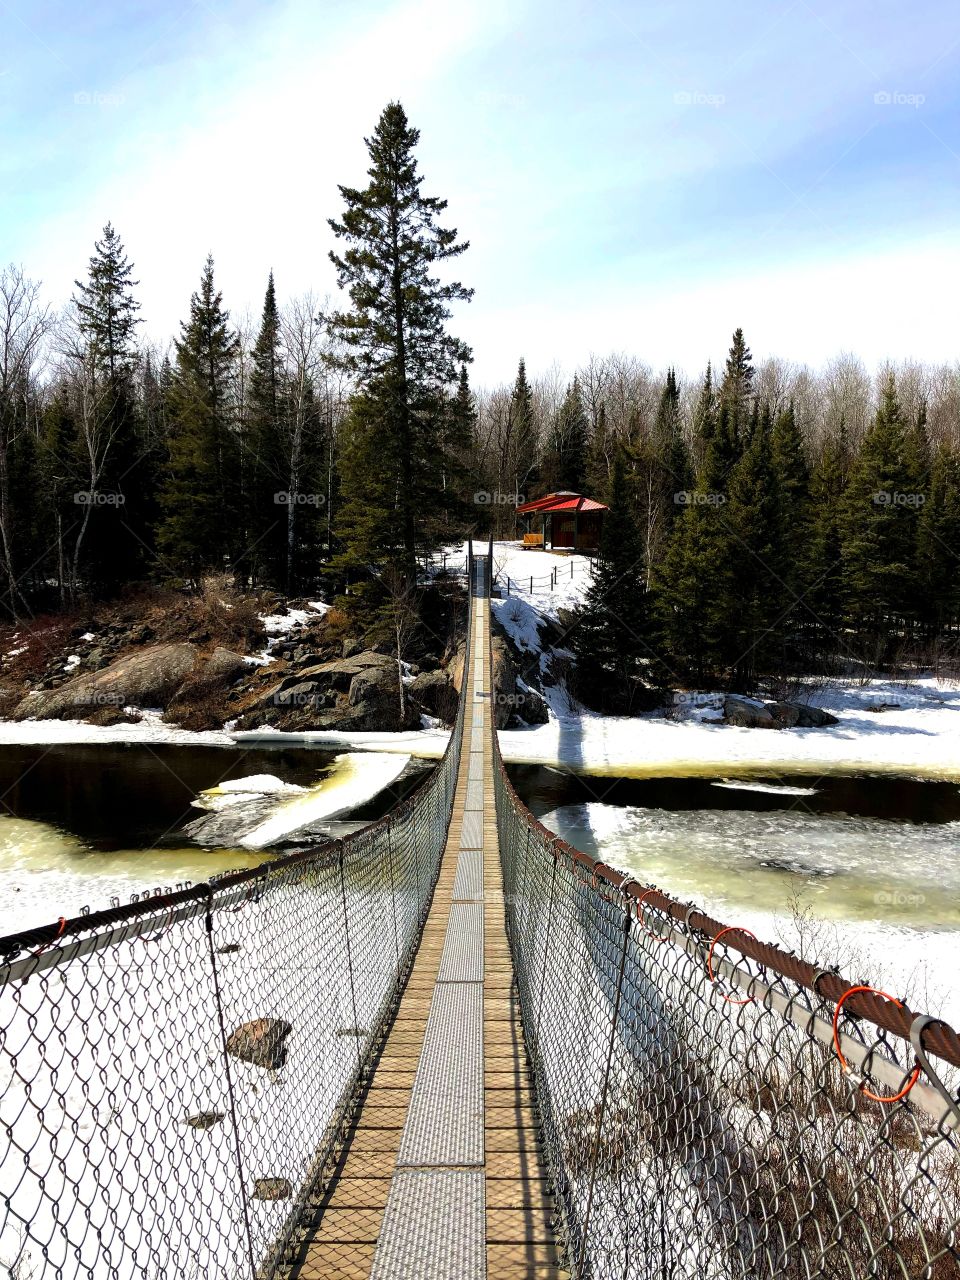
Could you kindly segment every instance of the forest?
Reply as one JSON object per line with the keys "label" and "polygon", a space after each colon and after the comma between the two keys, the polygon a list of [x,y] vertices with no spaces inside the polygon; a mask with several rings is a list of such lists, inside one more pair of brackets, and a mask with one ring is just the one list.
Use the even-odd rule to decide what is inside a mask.
{"label": "forest", "polygon": [[418,569],[433,550],[468,534],[517,536],[516,503],[565,488],[610,504],[587,608],[569,625],[568,648],[578,657],[577,690],[589,705],[637,709],[652,690],[712,682],[743,690],[812,673],[862,673],[923,666],[945,673],[956,668],[960,597],[960,368],[909,362],[872,371],[847,352],[819,371],[771,357],[755,362],[743,332],[735,329],[725,360],[690,373],[651,369],[638,354],[591,355],[586,333],[582,367],[529,374],[521,357],[499,387],[472,387],[469,346],[448,331],[473,291],[450,277],[449,265],[469,248],[442,220],[447,202],[423,193],[415,153],[418,136],[399,103],[390,103],[367,140],[369,185],[340,188],[344,209],[331,219],[336,301],[264,271],[263,311],[251,322],[234,319],[208,256],[175,338],[161,345],[145,338],[133,246],[108,222],[61,310],[22,266],[0,271],[0,606],[6,619],[22,621],[130,592],[145,582],[194,593],[210,575],[229,575],[239,590],[336,597],[363,631],[389,626],[418,609]]}

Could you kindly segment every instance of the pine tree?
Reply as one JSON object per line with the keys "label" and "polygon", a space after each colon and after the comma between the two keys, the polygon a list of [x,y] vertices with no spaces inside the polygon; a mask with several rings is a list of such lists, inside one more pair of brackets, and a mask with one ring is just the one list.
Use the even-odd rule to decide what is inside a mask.
{"label": "pine tree", "polygon": [[780,535],[783,547],[789,547],[790,553],[783,565],[784,585],[795,598],[802,594],[810,528],[810,473],[803,438],[798,425],[793,400],[775,419],[770,441],[772,463],[779,498]]}
{"label": "pine tree", "polygon": [[576,375],[567,388],[564,398],[555,416],[541,466],[540,488],[546,493],[564,491],[583,493],[586,485],[588,420],[583,402],[579,379]]}
{"label": "pine tree", "polygon": [[791,602],[785,589],[784,534],[782,519],[782,497],[775,465],[770,407],[766,403],[759,409],[748,446],[731,475],[729,504],[725,509],[725,520],[731,534],[731,566],[734,599],[737,603],[735,646],[738,652],[733,656],[734,682],[740,688],[749,688],[756,674],[768,670],[780,648],[781,634]]}
{"label": "pine tree", "polygon": [[851,466],[851,454],[844,421],[841,417],[836,434],[828,438],[810,476],[809,497],[809,531],[801,567],[802,608],[805,614],[803,624],[806,631],[813,631],[817,647],[829,656],[835,656],[842,647],[841,632],[845,608],[842,563],[842,531],[845,497]]}
{"label": "pine tree", "polygon": [[[472,358],[468,347],[446,331],[451,303],[471,298],[473,292],[457,281],[442,282],[430,272],[439,264],[461,255],[469,245],[457,241],[457,230],[441,228],[437,220],[446,208],[446,201],[423,195],[414,152],[419,137],[399,103],[391,102],[383,111],[373,134],[366,142],[370,158],[369,183],[363,190],[339,187],[346,207],[342,219],[329,221],[335,235],[347,245],[342,254],[331,252],[340,287],[349,291],[351,309],[330,316],[331,331],[343,342],[347,354],[341,364],[356,376],[366,412],[376,411],[381,425],[368,456],[345,484],[347,506],[367,501],[363,489],[369,481],[388,504],[380,514],[375,561],[399,557],[407,577],[414,578],[419,523],[442,484],[440,456],[441,406],[447,388],[456,380],[458,366]],[[368,518],[343,509],[339,536],[346,545],[352,529]],[[364,431],[351,443],[352,456],[367,436]],[[349,547],[344,547],[347,559],[356,559]]]}
{"label": "pine tree", "polygon": [[525,360],[521,356],[510,401],[507,431],[504,443],[504,469],[500,488],[526,497],[525,490],[538,481],[535,472],[537,456],[536,426],[533,405],[533,394],[526,373]]}
{"label": "pine tree", "polygon": [[204,572],[235,562],[245,549],[237,415],[233,375],[240,342],[229,326],[229,313],[224,309],[221,293],[215,289],[213,257],[207,256],[199,290],[191,296],[189,320],[182,322],[170,395],[169,469],[161,498],[162,522],[157,536],[167,570],[197,584]]}
{"label": "pine tree", "polygon": [[587,486],[590,496],[605,502],[609,501],[611,472],[610,459],[612,448],[611,434],[608,425],[605,405],[601,403],[598,409],[594,429],[588,443],[586,471]]}
{"label": "pine tree", "polygon": [[960,621],[960,455],[943,443],[934,454],[926,498],[918,519],[917,548],[919,612],[928,636],[932,638],[956,627]]}
{"label": "pine tree", "polygon": [[287,569],[287,519],[296,520],[296,504],[288,490],[284,464],[283,434],[286,403],[280,339],[280,322],[273,271],[268,277],[260,328],[253,350],[247,400],[246,441],[250,475],[248,485],[250,541],[250,557],[255,576],[275,587],[289,588]]}
{"label": "pine tree", "polygon": [[922,497],[913,486],[918,482],[908,451],[894,377],[891,372],[885,381],[877,414],[862,443],[848,487],[843,518],[843,551],[845,592],[852,623],[871,644],[871,653],[881,653],[889,647],[888,640],[900,627],[909,612],[913,598],[916,528]]}
{"label": "pine tree", "polygon": [[75,352],[78,388],[84,411],[76,417],[80,435],[79,452],[87,461],[84,484],[87,500],[73,549],[72,586],[76,590],[81,573],[88,585],[99,591],[109,591],[139,575],[149,549],[150,515],[147,494],[150,470],[139,430],[135,381],[137,362],[135,339],[139,305],[132,294],[138,283],[119,236],[109,222],[91,257],[87,281],[76,281],[75,305],[79,344]]}
{"label": "pine tree", "polygon": [[736,328],[726,362],[724,374],[720,389],[720,402],[727,408],[730,433],[733,441],[739,445],[742,437],[747,434],[753,408],[753,385],[754,371],[751,352],[745,341],[742,329]]}
{"label": "pine tree", "polygon": [[577,689],[585,699],[605,710],[629,710],[636,705],[641,691],[648,650],[646,595],[643,568],[643,550],[634,512],[622,451],[618,449],[614,457],[611,480],[610,508],[605,517],[593,577],[571,641],[577,660]]}

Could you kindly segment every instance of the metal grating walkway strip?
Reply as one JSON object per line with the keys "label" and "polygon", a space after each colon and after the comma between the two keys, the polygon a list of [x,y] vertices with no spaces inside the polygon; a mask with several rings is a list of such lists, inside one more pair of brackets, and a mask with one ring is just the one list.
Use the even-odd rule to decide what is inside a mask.
{"label": "metal grating walkway strip", "polygon": [[398,1172],[393,1179],[371,1272],[371,1280],[462,1280],[467,1277],[483,1280],[486,1275],[484,1174],[480,1171],[461,1170],[455,1171],[429,1169]]}
{"label": "metal grating walkway strip", "polygon": [[482,849],[465,849],[461,847],[458,855],[457,868],[452,893],[453,901],[478,901],[483,899],[483,864]]}
{"label": "metal grating walkway strip", "polygon": [[397,1166],[482,1165],[484,1160],[482,987],[477,983],[446,983],[435,986],[422,1049],[397,1159]]}
{"label": "metal grating walkway strip", "polygon": [[460,844],[460,849],[482,849],[483,833],[482,827],[483,817],[482,813],[474,811],[464,813],[462,821]]}
{"label": "metal grating walkway strip", "polygon": [[436,983],[483,982],[483,906],[478,903],[453,903],[451,907],[446,935]]}

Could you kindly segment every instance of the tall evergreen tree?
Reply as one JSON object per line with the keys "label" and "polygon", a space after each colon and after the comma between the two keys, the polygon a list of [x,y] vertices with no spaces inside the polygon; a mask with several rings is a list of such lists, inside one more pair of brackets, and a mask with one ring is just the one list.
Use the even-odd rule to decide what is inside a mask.
{"label": "tall evergreen tree", "polygon": [[765,403],[758,412],[749,443],[731,476],[729,505],[725,508],[725,521],[731,533],[730,558],[734,597],[737,603],[734,653],[732,658],[734,683],[742,688],[749,687],[755,674],[769,670],[780,649],[782,632],[786,624],[784,615],[791,607],[785,581],[784,529],[782,523],[782,498],[775,465],[770,407]]}
{"label": "tall evergreen tree", "polygon": [[842,417],[836,434],[829,436],[811,472],[809,491],[809,531],[801,566],[802,610],[804,630],[813,634],[815,647],[831,657],[840,652],[842,645],[840,633],[844,615],[844,590],[842,560],[842,534],[845,499],[851,464],[850,447]]}
{"label": "tall evergreen tree", "polygon": [[916,492],[917,477],[907,449],[906,435],[894,378],[891,372],[884,383],[876,416],[862,443],[847,492],[843,522],[843,552],[846,599],[852,623],[871,644],[871,653],[890,647],[883,640],[897,630],[909,612],[913,597],[916,529],[922,496]]}
{"label": "tall evergreen tree", "polygon": [[917,537],[918,591],[919,611],[927,636],[931,638],[955,630],[960,622],[960,455],[943,443],[934,454],[926,499],[918,518]]}
{"label": "tall evergreen tree", "polygon": [[83,409],[76,419],[80,433],[79,452],[87,461],[83,491],[87,497],[73,550],[73,588],[80,577],[97,590],[110,590],[138,576],[148,549],[150,513],[145,493],[149,486],[149,467],[139,430],[137,393],[135,383],[137,360],[135,338],[139,306],[132,293],[138,284],[119,235],[108,222],[90,260],[87,280],[76,282],[75,304],[79,344],[75,353],[78,386]]}
{"label": "tall evergreen tree", "polygon": [[230,326],[221,293],[215,287],[213,257],[208,255],[198,291],[191,296],[189,320],[182,321],[170,394],[171,408],[168,473],[161,497],[162,521],[157,538],[168,569],[196,584],[205,572],[233,563],[245,552],[238,425],[234,375],[240,340]]}
{"label": "tall evergreen tree", "polygon": [[610,508],[605,518],[592,580],[571,641],[577,660],[577,688],[586,699],[602,709],[628,710],[637,704],[647,666],[644,660],[648,651],[646,593],[643,569],[643,549],[634,511],[622,450],[616,450],[611,477]]}
{"label": "tall evergreen tree", "polygon": [[778,514],[782,546],[790,548],[790,554],[783,564],[784,585],[795,598],[802,594],[810,531],[810,474],[804,442],[797,420],[793,400],[775,419],[770,439],[771,458],[778,496]]}
{"label": "tall evergreen tree", "polygon": [[742,329],[738,328],[734,332],[726,363],[720,390],[720,402],[727,408],[730,434],[733,440],[739,444],[742,437],[747,434],[753,408],[754,389],[753,385],[754,371],[751,352],[745,341]]}
{"label": "tall evergreen tree", "polygon": [[259,578],[275,586],[289,587],[287,580],[287,518],[296,519],[296,497],[288,492],[284,464],[283,438],[287,403],[281,348],[280,325],[273,271],[268,278],[259,332],[252,353],[252,364],[246,402],[247,413],[246,438],[249,472],[248,487],[251,566]]}
{"label": "tall evergreen tree", "polygon": [[541,467],[540,487],[545,493],[563,491],[584,493],[586,485],[588,420],[583,402],[579,379],[576,375],[567,388],[564,398],[554,418]]}
{"label": "tall evergreen tree", "polygon": [[460,256],[469,245],[457,241],[457,231],[438,225],[447,201],[423,195],[414,151],[420,136],[397,101],[385,107],[372,136],[366,140],[370,161],[365,189],[339,188],[346,207],[342,219],[329,221],[334,233],[346,246],[342,253],[331,252],[340,287],[348,291],[351,307],[330,317],[331,331],[342,341],[346,353],[341,363],[356,376],[366,413],[374,412],[381,422],[372,448],[365,450],[366,431],[350,444],[343,477],[347,504],[342,510],[341,538],[346,544],[359,522],[369,525],[371,515],[348,510],[351,504],[367,504],[370,483],[387,505],[379,514],[375,560],[397,559],[413,581],[419,523],[441,484],[440,444],[443,416],[438,408],[460,365],[471,358],[469,347],[446,331],[452,302],[470,299],[472,292],[457,281],[442,282],[433,272],[437,265]]}

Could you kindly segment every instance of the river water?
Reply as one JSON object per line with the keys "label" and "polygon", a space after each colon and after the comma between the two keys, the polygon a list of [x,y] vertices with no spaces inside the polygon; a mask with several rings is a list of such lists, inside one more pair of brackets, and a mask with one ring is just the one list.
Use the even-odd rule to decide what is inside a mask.
{"label": "river water", "polygon": [[537,766],[514,766],[510,772],[518,792],[542,822],[577,847],[732,924],[743,925],[765,939],[799,949],[814,962],[839,965],[849,976],[891,985],[885,988],[960,1023],[960,786],[888,777],[656,779],[592,778]]}
{"label": "river water", "polygon": [[[960,786],[887,777],[649,779],[592,777],[534,765],[510,767],[514,785],[533,812],[572,844],[715,915],[847,970],[889,981],[921,1002],[960,1014]],[[0,933],[39,924],[148,889],[201,880],[355,828],[387,811],[423,777],[422,771],[397,776],[397,759],[360,752],[348,757],[311,748],[242,748],[131,744],[0,747]],[[228,835],[204,848],[183,829],[204,812],[193,803],[229,783],[263,774],[307,791],[265,800],[268,814],[299,818],[334,812],[276,840],[277,817],[258,827],[274,840],[268,851],[245,846]]]}

